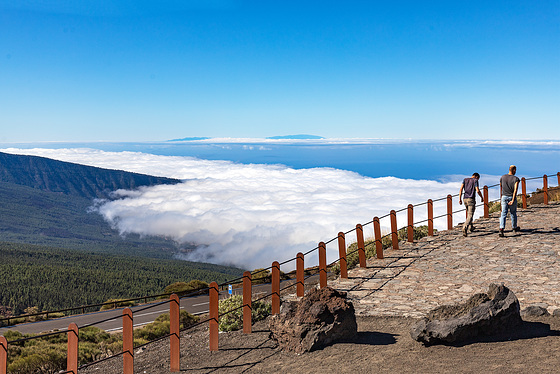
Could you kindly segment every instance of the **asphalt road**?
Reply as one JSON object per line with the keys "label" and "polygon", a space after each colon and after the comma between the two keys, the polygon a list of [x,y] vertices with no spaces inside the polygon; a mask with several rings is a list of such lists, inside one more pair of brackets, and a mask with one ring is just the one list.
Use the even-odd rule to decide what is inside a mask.
{"label": "asphalt road", "polygon": [[[118,308],[104,311],[68,316],[50,320],[26,323],[0,328],[0,335],[2,335],[8,330],[13,330],[18,331],[24,334],[37,334],[41,333],[67,329],[70,323],[76,323],[78,327],[81,327],[95,323],[95,326],[100,328],[108,332],[122,330],[122,316],[124,308]],[[133,312],[133,324],[135,327],[144,325],[152,322],[160,315],[169,312],[169,302],[163,303],[156,302],[130,307]],[[180,308],[194,315],[204,314],[209,312],[209,295],[201,295],[199,296],[187,297],[180,299]],[[254,285],[252,289],[254,297],[263,296],[271,291],[271,284],[264,284],[262,285]],[[220,292],[220,299],[229,297],[228,290]],[[242,289],[232,289],[232,295],[242,294]],[[281,288],[287,284],[283,282]]]}

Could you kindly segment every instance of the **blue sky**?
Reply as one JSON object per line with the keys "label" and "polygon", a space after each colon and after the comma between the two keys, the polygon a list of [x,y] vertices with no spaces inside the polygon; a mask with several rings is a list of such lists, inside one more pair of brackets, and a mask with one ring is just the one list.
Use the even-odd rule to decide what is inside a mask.
{"label": "blue sky", "polygon": [[0,0],[0,142],[67,141],[147,141],[199,136],[220,137],[261,137],[302,133],[341,138],[502,139],[560,139],[560,1],[295,1],[81,0]]}

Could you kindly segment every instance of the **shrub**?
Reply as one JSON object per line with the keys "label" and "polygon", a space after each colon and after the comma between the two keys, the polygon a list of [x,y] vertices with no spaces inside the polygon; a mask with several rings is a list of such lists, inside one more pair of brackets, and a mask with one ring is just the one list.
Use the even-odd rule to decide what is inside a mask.
{"label": "shrub", "polygon": [[[154,322],[148,324],[141,328],[134,331],[134,338],[147,342],[169,334],[170,330],[170,317],[169,313],[158,316]],[[185,311],[180,311],[180,328],[185,328],[192,325],[197,322],[199,318]]]}
{"label": "shrub", "polygon": [[271,273],[270,271],[265,269],[259,268],[260,269],[255,269],[252,273],[251,277],[252,281],[253,284],[257,284],[268,283],[271,281]]}
{"label": "shrub", "polygon": [[122,301],[126,299],[110,299],[105,302],[105,304],[99,309],[101,310],[105,310],[114,309],[118,307],[125,307],[134,306],[136,302],[132,301]]}
{"label": "shrub", "polygon": [[164,293],[174,293],[178,295],[178,296],[182,296],[196,290],[201,290],[200,294],[201,293],[208,293],[208,289],[209,285],[205,282],[200,280],[195,279],[188,282],[189,283],[183,282],[176,282],[165,287]]}
{"label": "shrub", "polygon": [[[243,325],[243,312],[242,308],[243,304],[243,295],[237,295],[220,301],[218,310],[220,315],[219,322],[219,331],[233,331],[241,329]],[[251,310],[252,323],[259,321],[267,317],[271,312],[271,304],[259,301],[253,301],[251,305],[252,311]]]}

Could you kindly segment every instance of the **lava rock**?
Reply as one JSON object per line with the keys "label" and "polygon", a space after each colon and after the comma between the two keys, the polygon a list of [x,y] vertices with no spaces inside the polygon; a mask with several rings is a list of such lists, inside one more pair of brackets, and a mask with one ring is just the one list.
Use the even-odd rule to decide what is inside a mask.
{"label": "lava rock", "polygon": [[535,305],[531,305],[521,311],[521,316],[526,317],[534,317],[545,316],[549,316],[550,314],[546,308],[539,306]]}
{"label": "lava rock", "polygon": [[346,293],[337,291],[329,287],[312,290],[300,300],[283,303],[279,314],[271,317],[270,322],[271,338],[276,341],[281,349],[294,352],[298,354],[319,349],[339,341],[351,340],[357,333],[357,324],[353,304],[346,297]]}
{"label": "lava rock", "polygon": [[412,328],[411,333],[412,338],[427,345],[438,344],[455,344],[484,335],[490,335],[506,331],[521,323],[520,308],[518,300],[514,293],[502,284],[490,284],[488,292],[476,294],[470,297],[467,303],[442,306],[431,311],[428,315]]}

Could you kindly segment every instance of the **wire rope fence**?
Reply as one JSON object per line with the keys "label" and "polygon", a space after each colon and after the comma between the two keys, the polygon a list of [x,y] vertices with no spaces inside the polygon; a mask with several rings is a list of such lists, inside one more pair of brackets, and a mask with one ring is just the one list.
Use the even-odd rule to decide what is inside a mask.
{"label": "wire rope fence", "polygon": [[[119,303],[142,300],[170,298],[133,310],[129,307],[122,308],[122,315],[116,315],[79,326],[72,322],[66,329],[8,341],[4,336],[0,336],[0,374],[7,374],[8,346],[21,344],[36,339],[44,339],[60,335],[67,335],[67,369],[59,372],[77,374],[78,370],[86,368],[117,357],[123,356],[123,374],[132,374],[134,370],[134,350],[164,339],[170,338],[170,372],[180,372],[180,333],[208,323],[209,337],[209,349],[213,351],[218,350],[218,319],[242,309],[243,317],[243,332],[251,333],[251,303],[263,300],[271,300],[271,314],[279,314],[281,292],[295,288],[296,297],[304,296],[306,281],[310,278],[319,275],[319,288],[326,287],[328,270],[338,264],[340,278],[348,278],[348,257],[358,253],[358,266],[365,267],[365,256],[366,248],[375,247],[374,257],[381,259],[384,255],[383,250],[390,246],[397,250],[399,240],[414,242],[414,228],[424,223],[428,224],[428,236],[434,236],[434,220],[447,218],[447,229],[453,229],[454,215],[460,214],[467,209],[453,210],[452,199],[460,194],[456,194],[408,206],[367,222],[345,232],[341,232],[335,237],[325,242],[321,242],[314,248],[282,262],[274,261],[270,267],[252,272],[246,271],[242,276],[220,284],[213,282],[207,287],[200,288],[184,294],[166,293],[65,309],[21,315],[16,318],[39,316],[58,313],[81,311],[106,305],[112,305],[116,308]],[[78,366],[79,338],[79,329],[95,326],[117,319],[122,319],[123,348],[121,352]],[[146,343],[134,346],[133,331],[134,314],[158,307],[169,303],[170,332]],[[207,293],[209,300],[209,311],[206,317],[187,326],[180,327],[180,300]],[[241,286],[243,291],[243,304],[219,315],[218,308],[220,296],[220,289],[232,285]],[[542,189],[537,189],[536,193],[542,193],[544,205],[549,203],[549,193],[548,178],[557,177],[558,183],[556,189],[560,189],[560,172],[542,177],[520,178],[522,207],[527,208],[526,182],[542,179]],[[483,203],[474,205],[484,207],[483,217],[488,218],[490,204],[496,204],[501,198],[490,199],[488,189],[500,186],[500,183],[484,187]],[[295,278],[285,279],[285,284],[281,286],[281,266],[296,261]],[[253,297],[253,283],[263,280],[267,283],[270,278],[270,293],[257,297]],[[338,241],[338,258],[328,264],[326,246]],[[319,264],[305,269],[305,257],[318,251]],[[414,222],[414,210],[425,205],[427,206],[426,218]],[[346,244],[346,236],[356,233],[357,249],[347,252],[349,248]],[[373,225],[373,237],[366,243],[364,239],[364,226]],[[407,212],[407,225],[397,226],[397,214]],[[445,213],[434,216],[434,203],[439,203],[447,201],[446,207],[437,207]],[[390,229],[381,235],[381,220],[390,219]],[[14,318],[0,318],[0,322]],[[253,275],[264,275],[253,280]]]}

